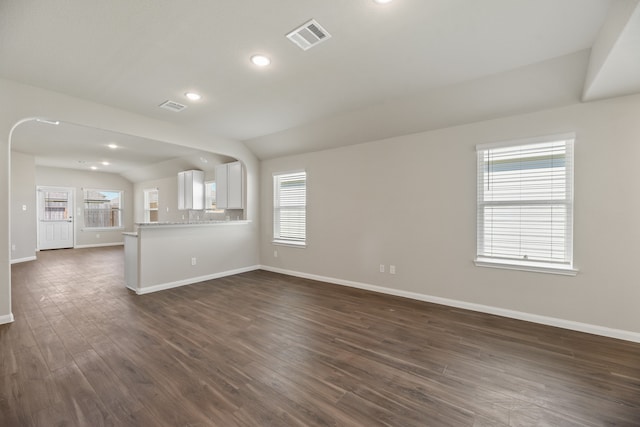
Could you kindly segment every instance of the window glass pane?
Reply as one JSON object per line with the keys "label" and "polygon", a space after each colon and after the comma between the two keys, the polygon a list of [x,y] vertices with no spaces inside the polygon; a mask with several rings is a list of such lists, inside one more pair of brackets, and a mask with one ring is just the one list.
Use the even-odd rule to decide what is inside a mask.
{"label": "window glass pane", "polygon": [[563,205],[530,205],[526,206],[484,206],[484,230],[482,254],[488,256],[504,258],[514,258],[555,262],[564,262],[567,255],[566,250],[567,208]]}
{"label": "window glass pane", "polygon": [[217,210],[216,201],[216,184],[213,180],[209,182],[205,182],[205,210]]}
{"label": "window glass pane", "polygon": [[529,145],[488,150],[484,154],[484,201],[539,200],[561,200],[566,198],[566,184],[565,149],[564,142],[559,142]]}
{"label": "window glass pane", "polygon": [[69,192],[45,191],[44,194],[44,214],[42,220],[45,221],[50,221],[67,220],[69,216],[69,213],[72,207],[69,204]]}
{"label": "window glass pane", "polygon": [[92,190],[84,190],[84,226],[90,228],[121,228],[121,209],[122,191]]}
{"label": "window glass pane", "polygon": [[553,263],[572,264],[572,244],[573,192],[572,181],[573,139],[544,142],[478,150],[478,257]]}
{"label": "window glass pane", "polygon": [[158,222],[158,204],[159,194],[158,189],[144,189],[144,222]]}
{"label": "window glass pane", "polygon": [[276,175],[274,177],[274,239],[281,240],[304,243],[306,239],[306,172],[295,173]]}

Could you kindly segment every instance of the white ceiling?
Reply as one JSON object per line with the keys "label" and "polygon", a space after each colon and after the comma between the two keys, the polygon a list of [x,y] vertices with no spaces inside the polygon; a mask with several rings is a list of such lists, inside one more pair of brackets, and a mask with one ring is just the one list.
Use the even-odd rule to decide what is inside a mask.
{"label": "white ceiling", "polygon": [[[90,171],[93,166],[99,172],[119,174],[134,182],[176,175],[179,171],[192,169],[211,170],[217,164],[231,162],[232,158],[153,140],[62,122],[55,124],[33,120],[17,126],[13,136],[13,150],[26,154],[34,155],[37,166],[55,167]],[[109,144],[115,144],[118,148],[110,149]]]}
{"label": "white ceiling", "polygon": [[[624,3],[634,10],[637,0],[395,0],[391,4],[377,5],[371,0],[233,0],[192,0],[186,3],[173,0],[57,0],[37,1],[1,0],[0,5],[0,76],[201,130],[214,135],[245,142],[260,159],[355,143],[579,101],[589,65],[589,50],[596,42],[614,4]],[[304,52],[285,38],[286,33],[314,17],[333,37]],[[618,52],[617,62],[633,51],[637,27],[626,26],[625,52],[609,45],[605,50]],[[259,70],[249,62],[250,55],[263,52],[273,60],[270,66]],[[178,114],[157,108],[167,98],[189,106]],[[204,97],[198,102],[187,101],[183,94],[192,89]]]}

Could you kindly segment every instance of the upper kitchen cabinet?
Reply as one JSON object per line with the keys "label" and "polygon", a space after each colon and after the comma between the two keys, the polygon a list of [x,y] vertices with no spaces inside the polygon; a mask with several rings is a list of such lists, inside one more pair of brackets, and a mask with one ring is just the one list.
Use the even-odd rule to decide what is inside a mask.
{"label": "upper kitchen cabinet", "polygon": [[242,164],[239,160],[235,162],[217,165],[215,169],[217,207],[221,209],[244,209],[244,172]]}
{"label": "upper kitchen cabinet", "polygon": [[204,172],[200,170],[189,170],[189,171],[178,172],[178,210],[200,210],[204,209]]}

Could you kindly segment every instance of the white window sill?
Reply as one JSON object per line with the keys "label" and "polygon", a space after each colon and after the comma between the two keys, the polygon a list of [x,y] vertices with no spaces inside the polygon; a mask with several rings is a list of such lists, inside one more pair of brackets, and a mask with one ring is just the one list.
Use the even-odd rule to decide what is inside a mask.
{"label": "white window sill", "polygon": [[547,263],[529,262],[525,261],[497,260],[486,258],[478,258],[474,260],[475,265],[479,267],[485,267],[533,272],[573,276],[577,276],[578,270],[572,267]]}
{"label": "white window sill", "polygon": [[280,246],[286,246],[300,248],[306,248],[306,242],[302,242],[285,240],[279,240],[273,239],[272,244]]}

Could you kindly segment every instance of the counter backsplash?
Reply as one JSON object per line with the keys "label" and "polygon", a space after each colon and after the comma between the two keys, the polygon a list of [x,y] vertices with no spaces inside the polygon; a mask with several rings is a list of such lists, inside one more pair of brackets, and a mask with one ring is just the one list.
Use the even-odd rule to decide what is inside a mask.
{"label": "counter backsplash", "polygon": [[186,217],[184,222],[188,222],[199,221],[220,221],[229,220],[233,221],[238,220],[244,220],[244,211],[241,209],[236,210],[228,209],[221,212],[209,212],[197,210],[188,210],[188,221],[186,221]]}

